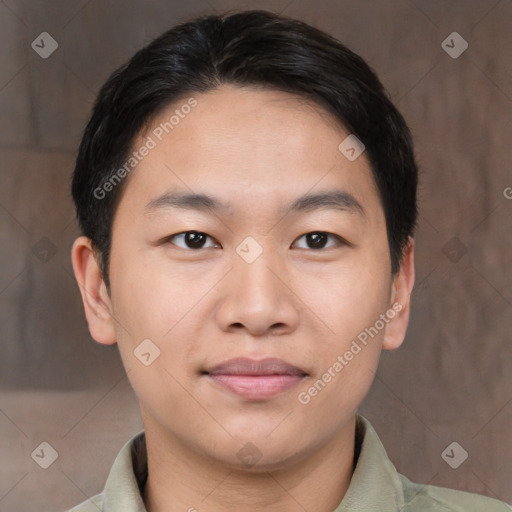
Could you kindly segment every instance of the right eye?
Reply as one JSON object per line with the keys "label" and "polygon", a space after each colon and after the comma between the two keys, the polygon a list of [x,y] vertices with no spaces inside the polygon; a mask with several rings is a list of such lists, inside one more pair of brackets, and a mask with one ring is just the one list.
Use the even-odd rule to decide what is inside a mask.
{"label": "right eye", "polygon": [[[197,231],[187,231],[185,232],[179,233],[171,235],[165,238],[164,243],[170,243],[184,249],[191,249],[195,250],[209,247],[207,246],[205,247],[205,242],[208,238],[212,240],[214,239],[205,233]],[[174,240],[180,240],[180,243],[175,243]],[[217,245],[209,246],[210,247],[215,247],[219,245]]]}

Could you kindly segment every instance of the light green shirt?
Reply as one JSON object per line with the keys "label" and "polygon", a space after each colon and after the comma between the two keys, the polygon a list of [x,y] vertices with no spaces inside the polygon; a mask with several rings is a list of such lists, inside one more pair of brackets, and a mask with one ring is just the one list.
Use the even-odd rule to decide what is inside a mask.
{"label": "light green shirt", "polygon": [[[471,493],[434,486],[414,483],[398,473],[388,457],[380,439],[368,420],[357,413],[356,418],[356,427],[355,450],[357,461],[348,490],[341,503],[333,512],[500,512],[510,512],[512,507],[501,501]],[[147,475],[147,465],[144,432],[140,432],[124,445],[115,460],[102,493],[73,508],[67,512],[146,512],[140,491],[144,486]]]}

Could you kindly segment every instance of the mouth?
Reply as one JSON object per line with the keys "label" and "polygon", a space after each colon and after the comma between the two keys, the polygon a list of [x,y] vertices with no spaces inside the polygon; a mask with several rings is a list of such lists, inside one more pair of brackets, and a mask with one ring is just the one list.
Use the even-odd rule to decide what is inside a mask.
{"label": "mouth", "polygon": [[305,371],[280,359],[274,358],[267,358],[260,360],[256,360],[245,358],[236,358],[207,369],[201,372],[215,386],[221,390],[230,392],[250,400],[263,400],[271,398],[286,391],[295,386],[309,375]]}

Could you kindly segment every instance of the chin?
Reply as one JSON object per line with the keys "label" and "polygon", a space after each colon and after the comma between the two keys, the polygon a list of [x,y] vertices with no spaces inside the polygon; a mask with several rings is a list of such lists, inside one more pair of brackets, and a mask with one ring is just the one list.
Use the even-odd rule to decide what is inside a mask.
{"label": "chin", "polygon": [[240,447],[234,459],[231,452],[229,459],[223,461],[225,465],[236,471],[247,473],[259,474],[278,471],[288,468],[294,464],[294,460],[300,458],[296,451],[296,447],[290,447],[289,451],[280,450],[276,451],[269,451],[267,447],[263,444],[248,442]]}

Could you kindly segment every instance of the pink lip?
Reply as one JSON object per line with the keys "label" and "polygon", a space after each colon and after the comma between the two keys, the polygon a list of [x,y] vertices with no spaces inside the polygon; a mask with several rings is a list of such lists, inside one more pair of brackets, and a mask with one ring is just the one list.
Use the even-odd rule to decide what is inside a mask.
{"label": "pink lip", "polygon": [[238,358],[227,361],[209,369],[205,372],[211,381],[224,388],[247,399],[260,400],[272,397],[287,390],[303,379],[307,374],[302,370],[279,359],[273,358],[268,358],[261,360],[255,360],[244,358]]}

